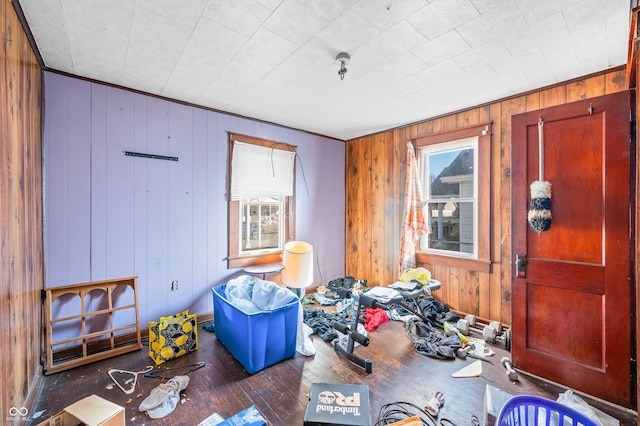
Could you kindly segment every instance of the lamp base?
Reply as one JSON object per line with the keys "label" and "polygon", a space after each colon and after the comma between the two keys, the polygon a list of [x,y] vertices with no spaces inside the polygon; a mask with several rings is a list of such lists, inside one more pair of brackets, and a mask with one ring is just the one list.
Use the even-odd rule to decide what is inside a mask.
{"label": "lamp base", "polygon": [[306,290],[304,287],[300,288],[296,288],[288,287],[298,298],[298,299],[302,299],[305,295],[306,294]]}

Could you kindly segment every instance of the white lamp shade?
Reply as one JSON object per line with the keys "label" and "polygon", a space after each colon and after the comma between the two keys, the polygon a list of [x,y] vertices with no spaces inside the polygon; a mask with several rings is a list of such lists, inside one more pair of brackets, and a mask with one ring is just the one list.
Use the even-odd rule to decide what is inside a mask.
{"label": "white lamp shade", "polygon": [[313,280],[313,246],[308,243],[300,241],[291,241],[286,243],[284,247],[283,260],[284,268],[281,274],[281,282],[286,286],[292,288],[303,288],[312,284]]}

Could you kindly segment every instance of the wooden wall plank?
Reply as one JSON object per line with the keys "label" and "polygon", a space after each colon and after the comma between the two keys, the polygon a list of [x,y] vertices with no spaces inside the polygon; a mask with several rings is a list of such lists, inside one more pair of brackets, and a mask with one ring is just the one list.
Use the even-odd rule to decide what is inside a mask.
{"label": "wooden wall plank", "polygon": [[[356,277],[360,275],[359,267],[361,252],[361,248],[364,252],[364,243],[361,244],[361,231],[363,227],[361,215],[364,214],[363,203],[363,197],[356,196],[351,197],[347,200],[345,209],[346,213],[346,245],[345,250],[347,254],[345,262],[345,274]],[[357,139],[346,147],[346,163],[345,165],[346,191],[351,194],[357,194],[364,172],[360,173],[361,163],[361,155],[364,148],[364,143],[363,139]]]}
{"label": "wooden wall plank", "polygon": [[[371,145],[380,144],[380,140],[387,141],[385,148],[386,155],[391,159],[393,150],[399,151],[413,137],[453,130],[484,122],[492,122],[491,181],[491,236],[490,249],[492,260],[491,273],[476,273],[455,267],[431,264],[424,266],[431,270],[433,277],[442,281],[442,289],[434,292],[434,296],[456,310],[464,310],[490,320],[498,320],[508,325],[511,320],[511,280],[512,270],[510,201],[511,197],[511,174],[519,171],[511,171],[511,117],[516,114],[562,104],[576,100],[599,96],[608,90],[615,91],[622,90],[623,70],[613,70],[580,80],[545,88],[520,96],[410,125],[396,130],[373,135],[347,142],[347,163],[370,155]],[[388,267],[388,277],[380,276],[381,267],[367,263],[361,256],[380,259],[375,251],[395,244],[400,238],[399,215],[393,224],[385,220],[384,230],[367,222],[363,227],[363,217],[370,217],[372,211],[378,208],[377,204],[392,199],[399,200],[396,208],[401,212],[404,187],[403,171],[394,168],[395,162],[367,162],[368,167],[351,168],[345,195],[347,204],[346,223],[350,224],[347,239],[357,238],[359,243],[346,253],[346,265],[353,265],[364,278],[373,277],[378,281],[389,283],[396,278]],[[382,174],[392,181],[383,189],[377,189],[370,184],[372,179],[378,179]],[[387,213],[386,219],[391,221],[392,214]],[[385,192],[383,198],[376,191]],[[397,262],[398,256],[394,254],[393,259]],[[406,161],[405,154],[400,155]],[[392,256],[381,256],[388,259]]]}
{"label": "wooden wall plank", "polygon": [[446,288],[448,296],[448,301],[447,303],[453,307],[454,305],[459,311],[460,307],[460,293],[462,284],[461,269],[450,266],[446,267],[447,272],[445,276],[446,278]]}
{"label": "wooden wall plank", "polygon": [[605,75],[605,94],[610,94],[629,89],[627,86],[626,75],[625,70],[620,70],[618,71],[609,73]]}
{"label": "wooden wall plank", "polygon": [[42,83],[42,72],[10,1],[4,0],[0,4],[0,32],[3,48],[0,64],[0,96],[5,102],[0,112],[0,197],[2,201],[0,211],[0,305],[0,322],[3,326],[0,343],[6,349],[0,369],[4,384],[0,389],[0,412],[7,423],[16,424],[28,421],[26,416],[10,416],[11,407],[29,409],[41,371],[40,363],[41,337],[40,291],[43,287],[44,273],[44,263],[42,242],[43,232],[41,95]]}
{"label": "wooden wall plank", "polygon": [[[192,179],[194,187],[192,192],[193,202],[192,220],[194,230],[202,230],[202,232],[192,232],[191,253],[207,253],[207,234],[206,230],[208,226],[207,201],[207,188],[209,184],[207,173],[208,148],[207,139],[207,115],[205,110],[194,110],[193,119],[193,160]],[[196,292],[199,287],[197,283],[208,283],[208,261],[207,256],[192,256],[190,263],[193,269],[192,278]],[[207,295],[196,299],[189,307],[190,312],[211,312],[208,308],[211,297]]]}
{"label": "wooden wall plank", "polygon": [[584,79],[573,82],[567,85],[567,102],[573,102],[595,97],[605,92],[605,75],[599,75],[594,77]]}
{"label": "wooden wall plank", "polygon": [[389,228],[399,237],[386,242],[386,276],[382,279],[395,281],[399,273],[400,231],[402,217],[402,209],[400,206],[400,199],[396,195],[396,190],[395,186],[400,179],[403,161],[405,154],[402,148],[406,142],[411,139],[411,129],[415,129],[415,127],[411,127],[394,131],[388,144],[389,162],[390,166],[389,173],[384,176],[385,182],[385,228]]}
{"label": "wooden wall plank", "polygon": [[[186,309],[203,314],[212,310],[211,286],[225,282],[241,270],[228,270],[228,219],[226,198],[228,145],[228,131],[269,138],[298,146],[296,197],[297,238],[303,238],[313,244],[317,255],[316,284],[328,277],[343,276],[345,256],[344,202],[345,176],[342,170],[345,152],[344,142],[164,100],[129,91],[46,72],[50,79],[45,109],[53,114],[45,118],[48,136],[44,144],[47,154],[46,161],[61,160],[49,172],[52,178],[47,183],[47,200],[51,203],[54,222],[66,225],[75,206],[90,206],[91,230],[76,236],[63,227],[47,237],[51,249],[70,246],[65,238],[73,238],[73,248],[91,240],[90,259],[66,264],[67,257],[48,250],[49,270],[59,272],[49,286],[68,284],[79,281],[69,278],[86,270],[91,270],[91,281],[135,275],[139,277],[139,302],[142,323]],[[68,146],[80,147],[77,152],[90,152],[90,191],[68,191],[69,182],[87,179],[84,168],[73,168],[74,160]],[[126,156],[124,150],[177,156],[178,162]],[[92,114],[68,114],[74,108],[67,105],[71,97]],[[72,308],[76,301],[62,304],[60,311]],[[170,282],[178,280],[178,291],[170,291]],[[87,128],[92,129],[89,137],[80,133]],[[379,259],[378,264],[382,268],[387,262]]]}
{"label": "wooden wall plank", "polygon": [[423,122],[411,127],[416,129],[415,134],[416,135],[412,135],[412,138],[428,135],[433,133],[433,121],[426,121],[428,122]]}
{"label": "wooden wall plank", "polygon": [[[54,140],[58,141],[55,145],[51,144],[45,145],[46,171],[46,180],[51,190],[46,200],[47,222],[45,231],[48,238],[48,251],[51,265],[46,271],[51,282],[61,284],[66,283],[66,234],[67,224],[64,205],[67,195],[65,177],[66,161],[66,121],[63,109],[51,109],[50,113],[52,117],[51,125],[46,128],[45,140]],[[66,84],[58,84],[51,88],[50,96],[55,96],[66,101]],[[46,77],[47,88],[54,79],[61,78],[58,76],[50,75]],[[55,204],[54,200],[59,200]]]}
{"label": "wooden wall plank", "polygon": [[501,193],[502,182],[505,178],[509,179],[511,171],[510,167],[504,170],[500,167],[503,147],[502,120],[502,104],[493,104],[490,108],[490,120],[492,124],[491,159],[491,222],[490,227],[491,245],[491,255],[492,265],[490,274],[481,274],[487,276],[485,280],[480,280],[479,287],[478,316],[489,319],[496,300],[495,294],[501,285],[501,271],[504,262],[509,261],[502,259],[503,245],[509,246],[509,239],[504,237],[504,223],[501,219],[502,202]]}
{"label": "wooden wall plank", "polygon": [[66,133],[66,156],[64,164],[68,168],[73,169],[73,173],[64,173],[67,178],[65,187],[68,200],[65,213],[66,219],[65,231],[67,236],[65,249],[66,253],[66,283],[90,281],[91,275],[89,258],[91,251],[91,215],[90,195],[91,189],[91,147],[85,142],[91,138],[91,123],[90,119],[91,109],[87,99],[90,99],[91,84],[85,81],[78,80],[73,82],[76,87],[66,94],[67,99],[67,118],[64,122]]}
{"label": "wooden wall plank", "polygon": [[391,132],[379,134],[375,137],[372,145],[370,161],[371,175],[371,200],[368,218],[370,220],[371,244],[371,265],[369,279],[372,285],[387,285],[391,283],[386,281],[386,277],[390,276],[389,264],[386,256],[387,248],[384,239],[384,229],[386,225],[386,221],[385,208],[387,196],[387,186],[385,183],[385,171],[391,168],[390,160],[392,160],[392,155],[387,155],[387,148],[388,144],[387,139],[392,140]]}
{"label": "wooden wall plank", "polygon": [[526,96],[526,105],[527,111],[531,111],[535,110],[540,109],[540,94],[541,93],[537,92],[536,93]]}
{"label": "wooden wall plank", "polygon": [[456,115],[456,128],[462,128],[472,126],[470,125],[480,124],[480,109],[473,109],[461,112]]}
{"label": "wooden wall plank", "polygon": [[459,285],[459,294],[458,305],[460,311],[467,313],[477,314],[479,301],[479,273],[475,271],[463,270],[459,270],[462,276]]}
{"label": "wooden wall plank", "polygon": [[496,276],[492,286],[490,314],[489,318],[507,324],[511,324],[511,278],[513,261],[511,250],[511,212],[510,208],[511,202],[511,173],[521,173],[522,171],[511,170],[511,117],[526,110],[527,97],[519,97],[501,103],[500,134],[499,149],[499,163],[495,163],[500,177],[500,183],[496,190],[500,193],[493,194],[494,200],[499,200],[500,206],[496,206],[498,214],[494,222],[500,229],[499,234],[494,236],[500,241],[498,267],[493,269]]}
{"label": "wooden wall plank", "polygon": [[176,312],[186,309],[190,306],[196,289],[194,288],[192,263],[194,258],[192,247],[193,235],[196,234],[193,219],[193,152],[194,148],[193,133],[193,108],[178,104],[170,103],[167,142],[167,155],[175,156],[179,158],[178,162],[169,161],[165,162],[169,176],[168,183],[168,219],[167,234],[168,240],[167,281],[159,284],[161,288],[169,289],[172,281],[178,281],[178,291],[170,292],[171,304]]}
{"label": "wooden wall plank", "polygon": [[[107,92],[107,116],[106,161],[105,168],[98,171],[104,173],[101,177],[105,185],[105,193],[106,209],[102,211],[91,210],[92,223],[103,223],[106,234],[106,255],[105,260],[107,276],[99,279],[107,279],[124,277],[136,275],[133,268],[134,260],[134,194],[134,166],[136,158],[123,155],[123,151],[131,150],[134,145],[134,125],[135,97],[133,93],[122,90],[112,90]],[[72,206],[83,200],[78,197],[74,197]],[[100,195],[101,191],[92,191],[91,195]],[[166,150],[158,153],[166,155]],[[68,280],[69,284],[78,280]],[[119,249],[113,251],[114,246]]]}
{"label": "wooden wall plank", "polygon": [[[108,278],[107,265],[107,234],[106,221],[102,216],[107,210],[107,200],[106,196],[107,178],[105,171],[107,167],[108,92],[106,87],[93,84],[91,92],[91,108],[93,112],[91,116],[91,160],[92,164],[91,171],[91,215],[96,217],[92,218],[91,235],[91,278],[84,280],[69,280],[66,276],[62,279],[52,281],[51,277],[47,275],[48,286],[54,286],[74,283],[104,280]],[[137,132],[142,132],[143,124],[146,117],[142,111],[137,111]],[[75,80],[62,80],[68,86],[75,84]],[[52,83],[47,90],[56,90],[58,85]],[[57,154],[55,149],[49,149],[48,155]],[[48,74],[48,78],[62,79],[62,76],[52,76]],[[55,268],[56,262],[49,262],[50,266]],[[55,121],[48,123],[47,130],[51,125],[55,125]],[[54,206],[59,205],[54,200],[50,200]],[[56,190],[55,186],[49,185],[50,190]],[[52,172],[51,177],[55,179],[57,175]],[[145,105],[138,105],[139,109]],[[135,149],[141,149],[138,145]],[[56,96],[51,99],[58,99]]]}
{"label": "wooden wall plank", "polygon": [[566,86],[557,86],[540,92],[540,108],[545,108],[560,105],[566,103]]}

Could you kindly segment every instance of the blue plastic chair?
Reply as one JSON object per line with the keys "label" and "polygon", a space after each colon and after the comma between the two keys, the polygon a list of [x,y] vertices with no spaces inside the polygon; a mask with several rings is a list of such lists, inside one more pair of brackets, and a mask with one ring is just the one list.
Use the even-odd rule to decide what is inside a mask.
{"label": "blue plastic chair", "polygon": [[583,414],[570,407],[549,399],[531,395],[518,395],[510,398],[505,404],[500,411],[495,426],[555,426],[576,426],[580,425],[585,426],[598,426],[595,422],[588,418]]}

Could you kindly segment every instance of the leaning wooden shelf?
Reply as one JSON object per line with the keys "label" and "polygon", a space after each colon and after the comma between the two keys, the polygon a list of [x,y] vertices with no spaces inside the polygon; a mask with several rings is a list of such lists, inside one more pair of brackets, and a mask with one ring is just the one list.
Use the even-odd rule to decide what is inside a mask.
{"label": "leaning wooden shelf", "polygon": [[[49,288],[45,289],[45,335],[47,364],[45,374],[51,374],[143,348],[142,347],[138,305],[137,286],[137,277],[122,278]],[[79,297],[80,307],[80,312],[66,316],[53,317],[53,305],[56,300],[64,296]],[[80,326],[80,335],[53,341],[54,325],[79,322]],[[114,306],[114,296],[121,286],[130,286],[133,291],[133,303],[124,304],[120,306]],[[88,309],[90,304],[96,300],[93,296],[86,297],[96,290],[102,290],[103,293],[93,293],[106,295],[107,306],[94,310]],[[120,312],[134,314],[135,322],[114,325],[114,314]],[[92,330],[98,319],[104,320],[106,317],[108,326],[99,330]],[[56,353],[65,351],[73,355],[56,358]]]}

